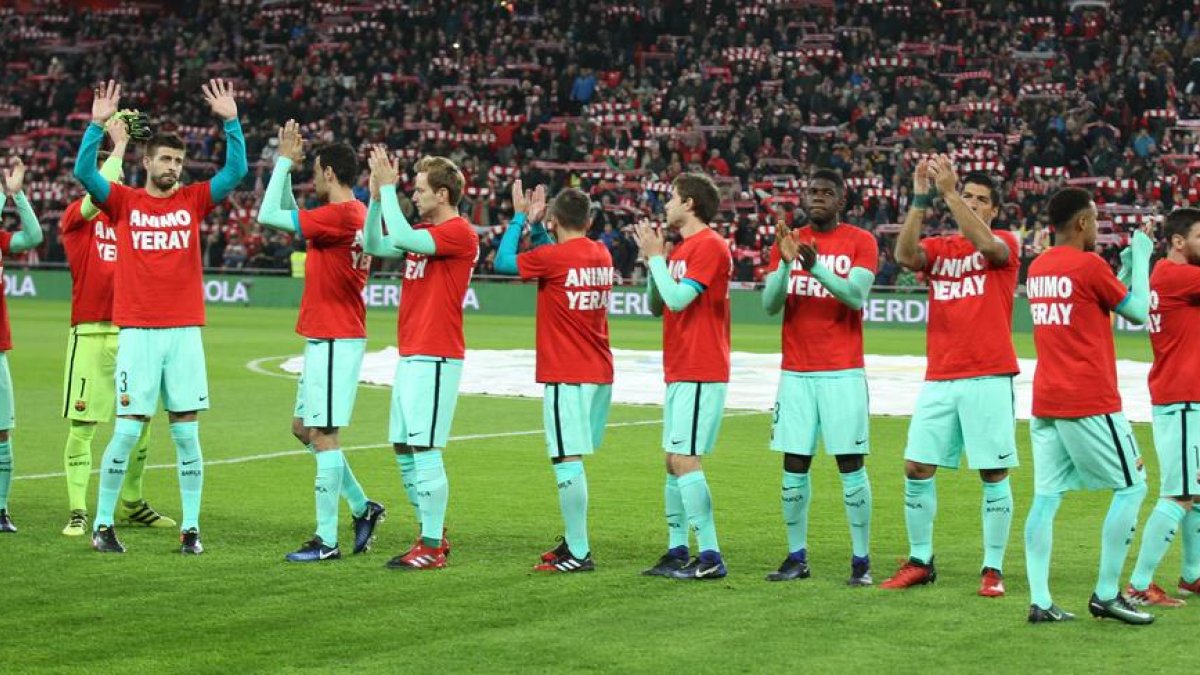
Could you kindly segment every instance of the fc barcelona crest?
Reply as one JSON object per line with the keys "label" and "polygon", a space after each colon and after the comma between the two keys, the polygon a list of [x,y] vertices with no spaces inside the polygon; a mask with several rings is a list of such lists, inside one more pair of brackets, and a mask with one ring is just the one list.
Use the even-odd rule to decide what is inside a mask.
{"label": "fc barcelona crest", "polygon": [[121,394],[120,399],[120,405],[123,407],[128,407],[130,403],[130,399],[128,394]]}
{"label": "fc barcelona crest", "polygon": [[87,405],[84,400],[77,400],[74,404],[74,409],[78,412],[82,412],[86,411]]}

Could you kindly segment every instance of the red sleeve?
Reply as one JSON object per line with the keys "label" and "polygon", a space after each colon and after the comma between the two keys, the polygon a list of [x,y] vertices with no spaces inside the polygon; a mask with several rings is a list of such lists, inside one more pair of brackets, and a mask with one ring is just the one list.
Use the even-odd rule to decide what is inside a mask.
{"label": "red sleeve", "polygon": [[298,211],[301,234],[305,239],[319,246],[341,246],[353,244],[355,237],[355,231],[337,226],[342,220],[342,214],[326,205],[315,209]]}
{"label": "red sleeve", "polygon": [[8,231],[0,231],[0,253],[7,255],[11,255],[11,241],[13,237],[13,233]]}
{"label": "red sleeve", "polygon": [[687,260],[687,267],[686,278],[703,285],[707,289],[723,278],[728,279],[731,273],[732,264],[728,248],[723,239],[709,238],[699,246],[695,250]]}
{"label": "red sleeve", "polygon": [[203,221],[214,209],[216,205],[212,199],[210,181],[204,181],[204,182],[187,186],[183,189],[187,191],[187,197],[188,197],[198,221]]}
{"label": "red sleeve", "polygon": [[1016,235],[1010,231],[1002,230],[994,231],[994,236],[1002,241],[1009,250],[1009,255],[1006,261],[1002,266],[996,266],[1002,268],[1015,267],[1019,267],[1020,263],[1020,253],[1021,247],[1020,242]]}
{"label": "red sleeve", "polygon": [[1094,253],[1089,255],[1089,260],[1087,266],[1087,272],[1092,292],[1099,303],[1108,310],[1113,310],[1129,295],[1129,291],[1116,277],[1109,264]]}
{"label": "red sleeve", "polygon": [[552,259],[553,245],[544,245],[517,256],[517,266],[519,277],[524,280],[547,277],[555,272]]}
{"label": "red sleeve", "polygon": [[927,274],[931,272],[933,262],[941,252],[943,247],[943,241],[941,237],[926,237],[919,242],[919,246],[921,247],[925,254],[926,261],[922,271]]}
{"label": "red sleeve", "polygon": [[463,257],[476,255],[478,250],[478,238],[470,224],[463,223],[450,226],[439,226],[428,229],[433,239],[436,249],[433,257]]}
{"label": "red sleeve", "polygon": [[83,219],[81,211],[82,200],[76,200],[68,205],[61,217],[59,227],[59,231],[60,235],[65,235],[80,229],[87,221]]}
{"label": "red sleeve", "polygon": [[110,217],[114,223],[118,220],[117,216],[124,210],[133,191],[133,189],[119,183],[110,182],[110,189],[108,197],[104,202],[95,202],[93,197],[93,204]]}
{"label": "red sleeve", "polygon": [[875,237],[864,231],[860,234],[858,244],[856,248],[854,259],[851,266],[866,269],[874,274],[877,272],[879,256],[878,243]]}

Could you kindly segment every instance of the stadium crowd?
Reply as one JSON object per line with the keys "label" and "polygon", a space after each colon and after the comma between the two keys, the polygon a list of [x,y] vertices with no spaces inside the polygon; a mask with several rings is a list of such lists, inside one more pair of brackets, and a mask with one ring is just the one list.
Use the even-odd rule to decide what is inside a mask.
{"label": "stadium crowd", "polygon": [[[215,210],[206,226],[205,264],[212,268],[285,267],[297,241],[256,225],[255,212],[276,154],[275,130],[287,118],[299,120],[312,143],[336,139],[364,149],[375,142],[398,148],[407,166],[424,154],[443,154],[461,164],[470,184],[460,209],[484,236],[478,272],[489,272],[501,231],[511,213],[510,181],[585,188],[598,206],[592,234],[609,246],[622,278],[636,278],[637,249],[626,228],[658,211],[674,176],[699,166],[713,174],[724,192],[719,225],[733,247],[737,280],[761,279],[776,219],[803,220],[799,197],[811,167],[835,167],[848,179],[845,220],[875,232],[884,252],[877,283],[911,285],[891,256],[893,238],[910,201],[912,168],[927,153],[948,152],[961,169],[989,172],[1003,181],[1003,226],[1019,233],[1029,259],[1048,243],[1043,202],[1064,182],[1091,188],[1102,210],[1101,243],[1113,258],[1133,226],[1186,203],[1200,204],[1200,165],[1193,136],[1200,132],[1200,3],[1176,0],[1145,3],[1063,0],[910,3],[899,0],[615,1],[400,2],[395,0],[332,2],[217,0],[125,3],[20,3],[0,9],[6,35],[0,85],[0,152],[20,154],[31,167],[30,196],[48,234],[35,260],[63,261],[55,223],[66,204],[81,195],[70,170],[96,82],[112,76],[125,84],[126,103],[148,113],[157,129],[176,131],[187,140],[192,179],[210,176],[225,153],[221,133],[199,96],[180,96],[216,75],[236,82],[252,168],[228,207]],[[948,212],[934,209],[927,226],[931,232],[952,227]],[[138,162],[127,161],[126,182],[143,181]],[[296,189],[314,199],[303,176]],[[367,196],[365,160],[359,195]]]}

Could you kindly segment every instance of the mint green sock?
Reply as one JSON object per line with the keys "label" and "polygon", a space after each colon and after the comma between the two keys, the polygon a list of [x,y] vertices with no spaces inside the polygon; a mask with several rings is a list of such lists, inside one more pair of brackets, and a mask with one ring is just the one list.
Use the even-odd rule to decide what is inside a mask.
{"label": "mint green sock", "polygon": [[352,470],[348,461],[344,459],[343,469],[340,481],[340,494],[346,501],[352,514],[356,517],[365,514],[367,499],[365,493]]}
{"label": "mint green sock", "polygon": [[1136,590],[1145,591],[1152,582],[1155,571],[1168,550],[1187,513],[1185,509],[1173,500],[1165,498],[1158,500],[1146,523],[1139,553],[1130,582]]}
{"label": "mint green sock", "polygon": [[101,463],[96,515],[93,525],[95,530],[103,526],[113,526],[115,509],[125,476],[130,454],[141,436],[144,423],[136,419],[117,418],[112,437],[104,453]]}
{"label": "mint green sock", "polygon": [[1200,505],[1194,504],[1186,513],[1182,523],[1182,540],[1183,558],[1181,576],[1185,582],[1191,583],[1200,578]]}
{"label": "mint green sock", "polygon": [[1049,573],[1053,539],[1054,518],[1062,500],[1060,493],[1051,495],[1035,495],[1028,514],[1025,529],[1026,564],[1032,604],[1044,609],[1050,609],[1052,602],[1049,587]]}
{"label": "mint green sock", "polygon": [[401,475],[402,484],[409,501],[414,510],[416,519],[420,524],[421,516],[419,503],[417,498],[416,481],[416,467],[414,454],[407,453],[395,455],[396,462]]}
{"label": "mint green sock", "polygon": [[585,559],[590,553],[587,529],[588,489],[583,463],[579,461],[565,461],[553,465],[558,491],[559,499],[565,530],[564,539],[571,553],[578,559]]}
{"label": "mint green sock", "polygon": [[794,473],[783,471],[781,500],[784,520],[787,532],[788,548],[789,554],[807,549],[808,516],[811,499],[811,486],[809,475],[805,473]]}
{"label": "mint green sock", "polygon": [[176,446],[177,454],[177,468],[182,509],[181,530],[199,529],[198,521],[200,512],[203,483],[203,459],[198,437],[198,421],[170,423],[169,427],[171,436]]}
{"label": "mint green sock", "polygon": [[1114,491],[1110,508],[1103,524],[1099,573],[1094,591],[1101,601],[1106,601],[1115,598],[1119,592],[1120,577],[1135,530],[1140,506],[1147,492],[1145,483]]}
{"label": "mint green sock", "polygon": [[686,515],[677,476],[667,474],[664,491],[665,497],[665,512],[668,528],[669,541],[668,548],[688,547],[689,537],[686,526]]}
{"label": "mint green sock", "polygon": [[12,446],[11,441],[0,442],[0,510],[7,509],[13,473],[13,461]]}
{"label": "mint green sock", "polygon": [[713,515],[711,495],[703,471],[695,471],[678,477],[678,485],[682,501],[689,525],[695,531],[699,550],[720,552]]}
{"label": "mint green sock", "polygon": [[984,482],[982,492],[981,507],[984,553],[983,567],[1002,571],[1008,539],[1010,534],[1013,515],[1013,500],[1010,481],[1007,476],[1000,481],[992,483]]}
{"label": "mint green sock", "polygon": [[345,469],[345,458],[341,448],[315,452],[317,468],[315,484],[315,493],[317,528],[316,533],[327,547],[336,547],[338,532],[339,499],[343,474]]}
{"label": "mint green sock", "polygon": [[866,468],[862,467],[856,471],[840,474],[843,487],[843,501],[850,529],[853,556],[860,558],[869,557],[870,528],[872,505],[872,492]]}
{"label": "mint green sock", "polygon": [[444,521],[448,503],[449,488],[441,450],[430,450],[414,453],[416,495],[420,513],[422,539],[427,547],[439,547],[443,537]]}
{"label": "mint green sock", "polygon": [[910,547],[910,558],[929,564],[933,555],[933,526],[937,509],[936,478],[932,478],[923,480],[905,478],[905,519]]}

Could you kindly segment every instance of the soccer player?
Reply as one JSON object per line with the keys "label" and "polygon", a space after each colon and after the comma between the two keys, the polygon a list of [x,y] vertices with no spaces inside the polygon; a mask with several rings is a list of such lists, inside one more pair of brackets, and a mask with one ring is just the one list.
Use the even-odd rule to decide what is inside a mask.
{"label": "soccer player", "polygon": [[515,213],[501,240],[494,262],[495,272],[538,280],[537,325],[537,381],[544,384],[543,411],[546,445],[555,473],[565,533],[559,545],[543,554],[534,571],[571,573],[595,570],[587,530],[588,491],[582,458],[593,453],[601,446],[610,407],[613,372],[607,317],[613,277],[612,258],[606,246],[585,236],[591,225],[591,201],[584,192],[574,188],[563,189],[554,199],[545,215],[557,233],[558,243],[554,245],[540,227],[533,230],[534,250],[518,255],[516,251],[526,220],[536,224],[545,210],[545,189],[540,185],[530,196],[525,194],[520,180],[515,180],[512,195]]}
{"label": "soccer player", "polygon": [[1183,529],[1184,564],[1178,587],[1185,595],[1200,592],[1200,484],[1200,378],[1200,243],[1200,209],[1182,208],[1171,212],[1164,221],[1168,247],[1167,257],[1156,264],[1150,278],[1149,334],[1155,358],[1148,380],[1153,407],[1153,433],[1160,470],[1160,497],[1145,525],[1140,552],[1126,594],[1132,604],[1174,607],[1185,603],[1170,596],[1152,580],[1155,572],[1181,525]]}
{"label": "soccer player", "polygon": [[[651,273],[648,288],[652,314],[663,317],[663,362],[667,386],[662,443],[666,456],[665,510],[669,536],[669,549],[644,575],[688,579],[711,579],[724,577],[727,572],[719,547],[710,492],[702,468],[702,458],[713,451],[721,424],[730,371],[730,311],[729,288],[733,266],[727,242],[709,227],[718,212],[720,199],[717,187],[706,174],[686,173],[673,180],[671,200],[666,204],[666,226],[683,236],[665,260],[664,234],[645,221],[636,227],[635,238]],[[695,531],[700,554],[689,562],[687,524]]]}
{"label": "soccer player", "polygon": [[[1013,500],[1008,471],[1017,466],[1013,377],[1020,371],[1011,337],[1013,300],[1020,266],[1020,242],[1010,232],[991,229],[1001,207],[1001,196],[994,180],[985,173],[967,173],[960,188],[956,170],[945,155],[919,163],[914,176],[914,199],[896,244],[896,259],[901,265],[926,274],[930,285],[926,378],[910,423],[905,454],[905,518],[910,548],[909,559],[881,588],[900,589],[935,582],[933,527],[937,509],[935,477],[938,468],[958,469],[964,451],[970,468],[978,471],[982,484],[981,511],[984,553],[978,595],[995,598],[1005,594],[1002,569],[1013,516]],[[931,181],[935,183],[958,227],[957,233],[920,239],[922,226],[932,202]]]}
{"label": "soccer player", "polygon": [[414,228],[403,215],[396,192],[399,166],[389,161],[385,148],[374,148],[370,158],[373,194],[364,231],[364,248],[368,254],[384,257],[405,257],[403,296],[398,315],[398,361],[393,385],[389,437],[392,442],[404,487],[420,521],[421,537],[408,551],[391,559],[386,566],[395,569],[435,569],[445,567],[449,548],[443,532],[449,491],[442,453],[448,440],[457,400],[465,348],[462,306],[479,252],[478,234],[456,208],[465,187],[465,177],[454,163],[443,157],[425,157],[416,164],[416,178],[412,200],[423,223]]}
{"label": "soccer player", "polygon": [[[12,349],[11,331],[9,322],[2,277],[3,268],[0,264],[0,533],[16,533],[17,529],[8,513],[8,504],[13,472],[13,455],[10,431],[15,427],[14,392],[6,353]],[[0,255],[18,254],[36,247],[44,240],[40,224],[23,190],[25,168],[20,158],[16,158],[11,168],[3,172],[4,184],[0,197],[0,211],[8,197],[12,197],[17,209],[22,229],[16,233],[0,231]]]}
{"label": "soccer player", "polygon": [[[115,416],[116,400],[112,383],[115,377],[118,329],[113,323],[113,278],[116,264],[117,242],[111,220],[93,204],[89,194],[67,206],[60,221],[60,233],[72,278],[72,311],[64,380],[63,414],[71,424],[63,453],[70,509],[69,521],[61,533],[68,536],[83,536],[88,530],[87,492],[92,466],[92,443],[98,423],[110,423]],[[121,492],[117,520],[122,523],[160,528],[176,527],[176,521],[157,512],[142,497],[143,478],[148,452],[149,425],[147,423],[131,454]],[[108,119],[104,129],[115,146],[99,171],[112,183],[121,183],[123,159],[130,137],[129,125],[141,117],[134,111],[123,111]]]}
{"label": "soccer player", "polygon": [[232,86],[221,80],[212,80],[202,88],[212,112],[225,121],[226,165],[210,180],[185,186],[178,184],[185,158],[185,144],[177,136],[158,134],[148,141],[142,163],[147,173],[147,187],[136,189],[108,181],[97,169],[97,154],[107,120],[117,112],[121,87],[113,80],[95,90],[91,122],[85,133],[73,171],[99,208],[112,220],[117,238],[117,265],[114,283],[113,323],[119,327],[115,382],[118,420],[103,458],[97,511],[91,545],[99,552],[124,553],[113,526],[115,506],[130,454],[162,394],[176,448],[182,507],[180,553],[202,554],[198,524],[204,473],[196,413],[210,406],[200,328],[205,322],[200,225],[216,204],[228,196],[247,172],[245,146]]}
{"label": "soccer player", "polygon": [[1131,245],[1131,285],[1127,290],[1103,259],[1093,252],[1097,237],[1096,208],[1087,190],[1066,187],[1050,198],[1047,213],[1055,232],[1055,245],[1031,262],[1026,283],[1038,360],[1034,376],[1031,436],[1034,465],[1035,493],[1026,523],[1025,536],[1027,570],[1032,602],[1027,619],[1032,623],[1065,621],[1075,617],[1053,604],[1048,586],[1054,517],[1066,491],[1084,489],[1110,489],[1114,493],[1102,530],[1099,576],[1087,609],[1096,618],[1114,618],[1129,624],[1150,624],[1154,616],[1134,608],[1120,592],[1119,580],[1146,488],[1143,464],[1132,430],[1123,413],[1117,382],[1114,345],[1110,312],[1114,311],[1137,325],[1147,322],[1149,303],[1149,259],[1153,244],[1143,231],[1134,232]]}
{"label": "soccer player", "polygon": [[805,198],[809,224],[792,232],[782,221],[778,226],[762,301],[768,314],[784,313],[782,333],[782,370],[774,412],[770,448],[783,454],[782,504],[789,553],[777,571],[766,576],[771,582],[809,578],[807,556],[808,513],[811,496],[809,472],[820,434],[827,453],[835,456],[843,486],[843,499],[850,528],[852,550],[850,586],[870,586],[869,538],[872,495],[864,460],[870,449],[868,395],[864,365],[861,309],[873,283],[878,261],[878,246],[874,235],[837,220],[846,203],[843,178],[836,171],[820,169],[811,176]]}
{"label": "soccer player", "polygon": [[354,554],[368,550],[377,524],[385,517],[385,507],[367,498],[341,449],[338,432],[351,421],[366,344],[365,307],[362,297],[372,259],[362,251],[362,229],[367,209],[351,192],[360,173],[355,149],[341,143],[318,148],[314,163],[314,189],[323,206],[309,210],[299,209],[292,191],[290,171],[303,164],[303,143],[297,122],[290,120],[279,130],[279,154],[258,213],[258,223],[303,237],[308,241],[303,294],[296,332],[306,338],[303,371],[299,380],[292,429],[294,435],[314,452],[317,465],[315,489],[317,528],[314,538],[286,557],[291,562],[316,562],[340,558],[337,530],[339,493],[348,501],[355,522]]}

